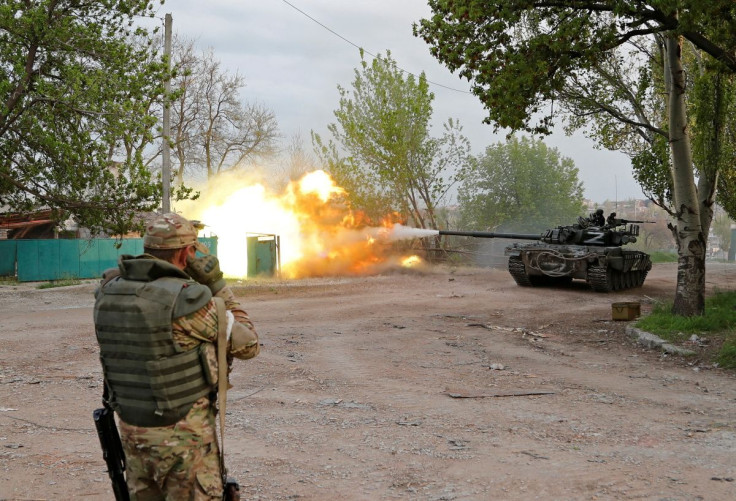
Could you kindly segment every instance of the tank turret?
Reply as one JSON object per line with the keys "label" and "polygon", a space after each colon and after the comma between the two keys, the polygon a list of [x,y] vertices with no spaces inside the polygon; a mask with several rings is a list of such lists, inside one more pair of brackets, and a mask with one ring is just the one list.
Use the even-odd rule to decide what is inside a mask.
{"label": "tank turret", "polygon": [[514,243],[506,247],[504,253],[509,257],[508,270],[519,286],[531,286],[549,283],[568,283],[575,279],[585,280],[596,292],[607,292],[641,286],[651,266],[649,255],[640,251],[621,249],[624,245],[636,242],[639,231],[638,223],[647,222],[617,219],[613,213],[602,225],[598,219],[579,217],[576,224],[549,229],[540,234],[440,230],[440,235],[482,238],[498,238],[535,241],[527,243]]}

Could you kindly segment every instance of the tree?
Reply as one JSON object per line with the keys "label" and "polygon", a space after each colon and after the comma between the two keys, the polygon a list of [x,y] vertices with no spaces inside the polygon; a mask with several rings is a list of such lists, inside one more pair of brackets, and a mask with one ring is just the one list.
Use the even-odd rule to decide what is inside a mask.
{"label": "tree", "polygon": [[114,155],[125,138],[134,143],[148,140],[155,118],[148,112],[151,96],[161,96],[165,68],[161,61],[151,57],[151,44],[133,44],[133,36],[150,39],[147,31],[131,28],[135,16],[153,16],[153,4],[144,0],[101,2],[63,0],[43,2],[9,0],[0,4],[0,205],[21,212],[41,207],[52,208],[60,221],[70,215],[95,232],[105,229],[116,234],[122,234],[135,226],[137,212],[155,209],[161,200],[160,186],[145,167],[139,151],[120,156]]}
{"label": "tree", "polygon": [[285,188],[289,183],[297,181],[308,173],[318,169],[316,159],[310,151],[307,151],[302,137],[300,133],[295,133],[290,137],[290,141],[285,149],[283,161],[279,163],[280,171],[280,179],[279,183],[281,188]]}
{"label": "tree", "polygon": [[470,148],[459,124],[450,118],[444,125],[444,134],[438,138],[430,136],[433,94],[429,90],[425,75],[404,74],[388,52],[385,57],[377,57],[370,64],[364,60],[361,50],[361,69],[356,69],[351,91],[339,86],[340,106],[335,112],[336,122],[327,126],[332,138],[326,144],[318,134],[312,133],[315,149],[337,181],[349,191],[353,205],[375,215],[385,215],[392,211],[398,212],[422,228],[437,228],[436,211],[440,202],[444,200],[450,187],[461,177],[470,156]]}
{"label": "tree", "polygon": [[549,148],[540,140],[514,137],[507,142],[487,147],[485,153],[479,157],[460,186],[458,198],[460,205],[462,226],[484,230],[534,232],[564,224],[572,224],[584,210],[582,186],[577,177],[578,171],[571,159],[562,157],[555,148]]}
{"label": "tree", "polygon": [[728,255],[732,242],[731,243],[732,229],[731,230],[732,222],[728,215],[721,209],[717,209],[713,221],[713,234],[716,238],[719,244],[721,252],[720,257],[722,258]]}
{"label": "tree", "polygon": [[[429,0],[434,15],[415,26],[415,33],[427,40],[435,57],[474,83],[473,90],[488,110],[487,121],[514,130],[527,130],[548,134],[556,116],[561,112],[593,121],[597,140],[605,147],[629,145],[637,135],[649,148],[634,147],[634,162],[640,173],[639,179],[658,189],[653,199],[664,206],[670,204],[676,223],[670,226],[678,245],[678,275],[673,312],[687,316],[704,313],[705,272],[705,232],[712,216],[718,165],[701,165],[700,177],[694,174],[688,109],[683,40],[687,40],[697,54],[707,62],[705,77],[711,79],[716,72],[732,75],[736,70],[736,4],[729,0],[702,2],[691,0],[639,1],[631,0],[605,0],[593,3],[574,0],[523,0],[479,2]],[[636,48],[644,61],[634,58],[622,59],[624,48]],[[627,82],[625,68],[638,67],[638,77]],[[661,74],[659,89],[651,71]],[[583,125],[584,120],[571,120],[572,127]],[[657,70],[651,64],[651,59],[661,62]],[[628,104],[624,109],[611,104]],[[562,103],[556,110],[551,103]],[[542,111],[549,104],[549,112]]]}
{"label": "tree", "polygon": [[239,92],[244,85],[244,78],[238,74],[230,74],[222,70],[220,61],[216,60],[212,50],[205,51],[201,56],[196,56],[193,42],[177,38],[175,45],[174,64],[177,76],[172,86],[175,91],[172,107],[172,136],[173,150],[178,163],[175,172],[177,183],[182,184],[185,170],[191,172],[206,171],[207,180],[226,170],[239,167],[245,161],[271,154],[278,136],[278,124],[273,112],[260,104],[242,103]]}

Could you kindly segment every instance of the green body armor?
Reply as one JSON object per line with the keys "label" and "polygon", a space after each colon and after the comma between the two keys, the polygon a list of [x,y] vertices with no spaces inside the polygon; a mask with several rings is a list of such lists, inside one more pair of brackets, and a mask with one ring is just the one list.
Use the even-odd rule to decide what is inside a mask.
{"label": "green body armor", "polygon": [[183,272],[170,263],[147,256],[137,258],[122,256],[119,264],[121,275],[100,287],[96,293],[94,320],[109,403],[124,422],[138,426],[150,427],[172,425],[186,415],[196,400],[214,391],[204,357],[204,344],[192,350],[182,351],[174,341],[172,335],[172,320],[194,312],[207,304],[211,298],[210,289],[193,281]]}

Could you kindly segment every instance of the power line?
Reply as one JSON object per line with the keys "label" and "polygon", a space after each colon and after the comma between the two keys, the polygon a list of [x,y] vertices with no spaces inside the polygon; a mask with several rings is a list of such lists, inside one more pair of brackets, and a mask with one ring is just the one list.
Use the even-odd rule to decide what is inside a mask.
{"label": "power line", "polygon": [[[328,31],[342,40],[360,50],[374,58],[381,60],[381,57],[363,48],[335,31],[315,18],[286,0],[281,0],[286,4],[309,19],[317,24],[324,29]],[[456,92],[468,94],[472,94],[469,91],[458,89],[441,84],[430,80],[425,80],[430,84]],[[400,71],[418,78],[418,76],[411,72],[397,66]]]}

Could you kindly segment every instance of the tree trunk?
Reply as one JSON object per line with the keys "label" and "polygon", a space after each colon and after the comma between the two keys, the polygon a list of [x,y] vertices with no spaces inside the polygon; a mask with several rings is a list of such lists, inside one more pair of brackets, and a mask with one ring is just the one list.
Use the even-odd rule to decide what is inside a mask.
{"label": "tree trunk", "polygon": [[670,84],[668,89],[669,127],[672,175],[674,188],[673,199],[677,217],[676,224],[672,229],[677,242],[678,252],[678,266],[676,292],[672,312],[677,315],[687,316],[702,315],[705,311],[705,242],[700,219],[700,207],[694,177],[685,103],[686,84],[685,75],[681,59],[681,39],[674,34],[666,39],[666,46],[665,77]]}

